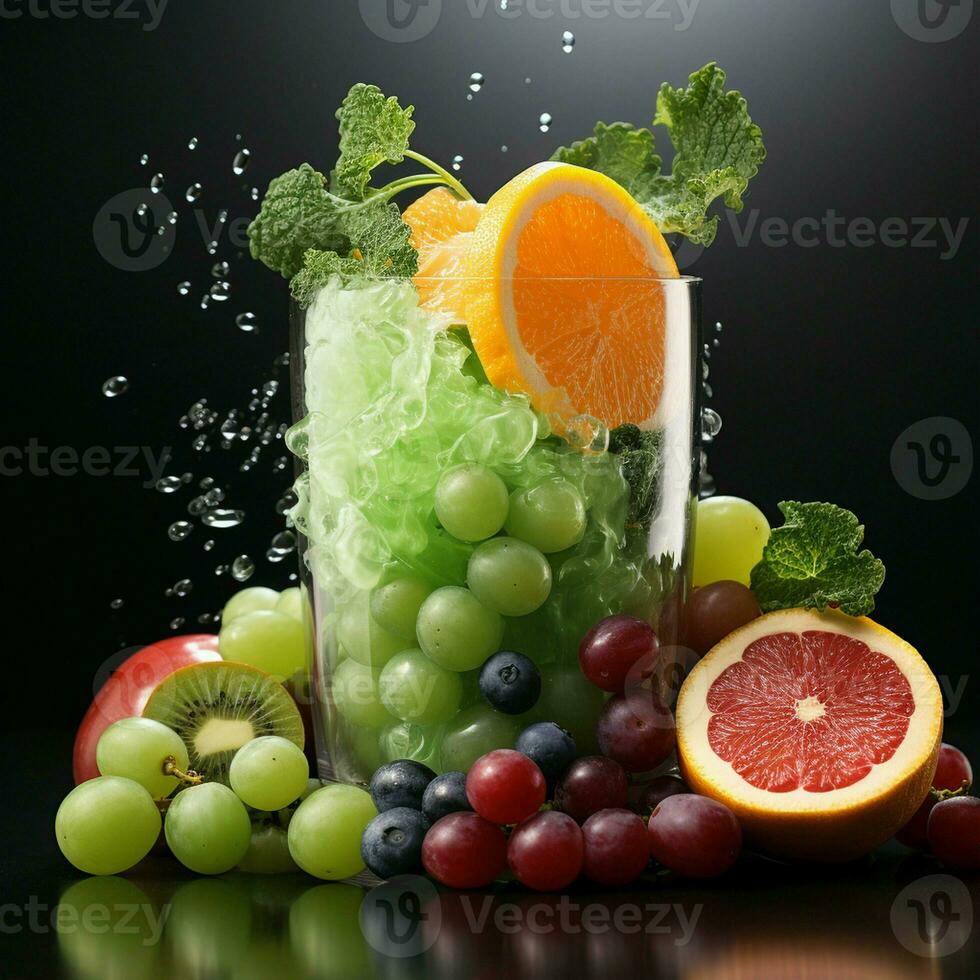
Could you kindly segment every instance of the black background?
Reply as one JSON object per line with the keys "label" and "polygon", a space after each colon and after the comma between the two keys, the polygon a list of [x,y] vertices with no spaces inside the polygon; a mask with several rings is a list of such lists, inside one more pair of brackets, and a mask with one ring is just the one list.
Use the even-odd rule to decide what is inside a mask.
{"label": "black background", "polygon": [[[213,476],[248,517],[242,527],[170,542],[166,526],[184,517],[191,489],[169,496],[141,486],[148,477],[2,476],[6,622],[2,717],[13,791],[9,871],[57,862],[48,830],[52,809],[69,784],[71,735],[92,694],[93,679],[120,648],[167,636],[171,619],[215,612],[236,585],[214,567],[247,552],[259,565],[251,583],[284,587],[295,563],[268,564],[263,554],[282,523],[273,505],[290,481],[272,465],[286,450],[272,445],[249,474],[237,470],[250,448],[196,454],[177,420],[202,395],[219,411],[245,406],[286,346],[286,288],[224,237],[211,257],[182,194],[194,180],[205,186],[199,206],[211,224],[223,207],[232,221],[255,213],[249,189],[306,159],[325,169],[335,156],[334,110],[353,81],[368,80],[418,107],[415,147],[442,162],[463,155],[461,177],[482,200],[514,174],[589,131],[597,119],[649,122],[660,82],[678,84],[708,60],[718,60],[764,130],[769,153],[740,219],[822,217],[831,209],[848,219],[970,218],[957,256],[943,261],[940,248],[766,245],[757,232],[741,248],[724,219],[717,243],[685,271],[704,277],[706,323],[724,322],[723,344],[711,362],[714,403],[726,424],[710,458],[721,491],[751,498],[775,521],[779,499],[829,500],[851,507],[868,526],[867,543],[889,568],[875,617],[915,644],[963,700],[947,720],[947,738],[980,757],[976,728],[977,481],[947,501],[927,502],[902,490],[889,465],[891,447],[904,428],[925,417],[950,416],[977,432],[976,196],[977,17],[955,41],[928,45],[901,32],[884,1],[701,0],[688,30],[677,31],[677,3],[662,5],[675,20],[498,17],[490,0],[481,19],[461,0],[447,0],[435,31],[413,44],[390,44],[368,31],[353,0],[171,0],[155,32],[125,19],[0,19],[3,319],[2,444],[86,447],[174,446],[169,473]],[[157,170],[180,217],[171,256],[151,272],[124,272],[106,262],[95,246],[92,221],[110,197],[146,184]],[[232,299],[199,309],[216,259],[231,263]],[[101,383],[119,373],[131,381],[126,395],[105,399]],[[232,158],[243,145],[253,154],[244,179],[231,174]],[[188,598],[167,598],[163,590],[185,576],[195,583]],[[244,310],[257,314],[261,332],[245,335],[234,324]],[[284,385],[270,408],[279,422],[289,416]],[[484,90],[467,102],[469,75],[486,75]],[[565,28],[577,35],[573,54],[560,51]],[[537,130],[542,111],[555,117],[549,134]],[[177,295],[182,279],[194,283],[189,297]]]}

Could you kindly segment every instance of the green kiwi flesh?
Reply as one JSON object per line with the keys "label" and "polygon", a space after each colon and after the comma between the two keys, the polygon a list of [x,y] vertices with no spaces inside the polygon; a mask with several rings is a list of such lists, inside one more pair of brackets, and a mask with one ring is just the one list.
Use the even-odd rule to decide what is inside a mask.
{"label": "green kiwi flesh", "polygon": [[229,784],[229,766],[236,751],[248,741],[259,736],[276,735],[288,739],[302,748],[305,742],[304,726],[296,704],[284,687],[273,678],[258,669],[238,663],[214,661],[192,665],[179,669],[160,683],[151,694],[142,715],[160,722],[178,733],[187,747],[190,767],[208,780]]}

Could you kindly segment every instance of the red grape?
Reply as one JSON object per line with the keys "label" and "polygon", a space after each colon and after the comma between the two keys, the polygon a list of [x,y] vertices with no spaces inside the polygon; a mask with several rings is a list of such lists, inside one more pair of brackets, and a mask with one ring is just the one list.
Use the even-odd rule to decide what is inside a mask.
{"label": "red grape", "polygon": [[509,867],[522,884],[540,891],[555,891],[566,887],[576,879],[582,869],[584,856],[583,831],[569,815],[555,811],[545,811],[536,814],[517,826],[511,835],[507,851]]}
{"label": "red grape", "polygon": [[640,817],[628,810],[616,808],[608,808],[595,813],[586,820],[582,828],[585,849],[584,870],[586,876],[596,883],[607,885],[622,885],[634,881],[642,872],[649,862],[649,845],[646,825]]}
{"label": "red grape", "polygon": [[645,772],[653,769],[665,760],[673,750],[676,742],[675,725],[673,715],[656,694],[648,689],[638,689],[627,697],[619,696],[610,699],[604,707],[598,721],[598,738],[601,751],[631,772]]}
{"label": "red grape", "polygon": [[728,870],[738,857],[742,843],[742,832],[736,817],[728,807],[707,797],[686,793],[671,796],[661,802],[653,812],[648,823],[650,854],[668,869],[686,877],[705,878],[717,876]]}
{"label": "red grape", "polygon": [[580,823],[600,810],[608,808],[622,808],[626,805],[628,787],[626,773],[620,764],[609,758],[601,756],[586,756],[574,761],[565,772],[558,785],[555,796],[555,805]]}
{"label": "red grape", "polygon": [[426,833],[422,849],[422,862],[427,873],[441,883],[454,888],[478,888],[487,886],[504,871],[507,861],[507,839],[499,827],[473,812],[456,812],[441,818]]}
{"label": "red grape", "polygon": [[510,749],[498,749],[490,752],[479,758],[470,769],[466,779],[466,792],[470,803],[477,813],[496,824],[514,824],[528,817],[539,809],[546,799],[546,781],[539,767],[524,754]]}
{"label": "red grape", "polygon": [[[959,789],[965,780],[968,789],[972,782],[972,768],[967,758],[962,752],[951,745],[943,743],[940,749],[938,762],[932,785],[937,790],[952,790]],[[927,847],[927,825],[930,813],[937,801],[929,794],[907,824],[896,834],[896,838],[902,843],[910,847],[923,848]]]}
{"label": "red grape", "polygon": [[638,801],[639,812],[646,813],[655,809],[657,805],[670,796],[690,792],[689,788],[679,776],[667,774],[654,778],[644,787]]}
{"label": "red grape", "polygon": [[936,857],[944,864],[954,869],[965,871],[980,871],[980,797],[961,796],[947,799],[936,803],[929,816],[927,826],[928,843]]}
{"label": "red grape", "polygon": [[723,580],[695,589],[688,600],[685,611],[685,637],[687,645],[702,656],[725,637],[736,629],[761,616],[761,610],[755,597],[748,587],[738,582]]}
{"label": "red grape", "polygon": [[601,620],[586,634],[579,647],[579,661],[583,673],[589,681],[605,691],[619,693],[623,691],[627,675],[641,657],[646,657],[649,662],[648,669],[652,672],[659,646],[657,637],[650,625],[644,621],[628,615],[616,615]]}

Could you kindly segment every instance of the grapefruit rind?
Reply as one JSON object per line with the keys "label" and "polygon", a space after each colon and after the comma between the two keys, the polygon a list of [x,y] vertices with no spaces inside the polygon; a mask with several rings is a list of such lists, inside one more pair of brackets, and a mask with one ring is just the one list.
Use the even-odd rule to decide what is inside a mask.
{"label": "grapefruit rind", "polygon": [[[695,666],[682,687],[676,706],[677,748],[682,775],[693,791],[725,803],[738,816],[749,844],[763,853],[792,860],[847,861],[864,855],[894,835],[916,811],[931,787],[942,739],[943,707],[939,685],[926,663],[910,644],[870,619],[851,617],[838,612],[791,609],[764,615],[726,637]],[[909,682],[915,704],[904,739],[889,759],[875,766],[867,776],[844,788],[819,793],[800,788],[776,793],[752,785],[716,753],[708,741],[708,726],[712,714],[707,705],[707,694],[713,682],[756,640],[780,632],[801,633],[812,630],[836,633],[863,641],[870,649],[891,659]]]}

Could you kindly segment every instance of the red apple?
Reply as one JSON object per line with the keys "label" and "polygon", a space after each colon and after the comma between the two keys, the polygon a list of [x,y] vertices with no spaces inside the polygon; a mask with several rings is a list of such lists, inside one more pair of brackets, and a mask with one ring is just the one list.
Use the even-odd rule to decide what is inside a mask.
{"label": "red apple", "polygon": [[96,763],[96,746],[101,735],[108,726],[123,718],[141,715],[151,693],[160,682],[180,668],[201,662],[222,660],[218,652],[218,636],[210,633],[172,637],[145,647],[125,660],[111,675],[95,696],[78,729],[73,752],[73,771],[76,784],[98,776],[99,772]]}

